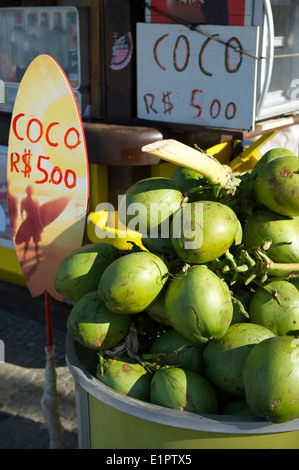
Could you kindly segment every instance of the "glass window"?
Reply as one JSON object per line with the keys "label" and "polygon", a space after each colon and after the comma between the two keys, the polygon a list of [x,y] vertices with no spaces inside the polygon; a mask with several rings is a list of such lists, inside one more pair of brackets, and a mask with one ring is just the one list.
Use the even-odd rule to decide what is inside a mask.
{"label": "glass window", "polygon": [[286,99],[290,99],[294,89],[294,80],[299,79],[299,36],[296,32],[296,25],[299,26],[299,0],[271,0],[274,26],[274,56],[272,76],[269,89],[269,93],[275,93],[276,99],[282,101]]}

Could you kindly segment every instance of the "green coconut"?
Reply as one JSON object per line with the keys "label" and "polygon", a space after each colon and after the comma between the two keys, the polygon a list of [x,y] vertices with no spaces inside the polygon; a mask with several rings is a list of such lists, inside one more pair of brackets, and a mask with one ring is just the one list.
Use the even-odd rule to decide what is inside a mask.
{"label": "green coconut", "polygon": [[[160,226],[156,234],[152,233],[148,236],[142,235],[142,238],[141,238],[143,246],[149,251],[159,254],[163,254],[173,259],[176,255],[175,251],[172,244],[168,227],[163,233]],[[166,226],[170,226],[171,222],[170,218]]]}
{"label": "green coconut", "polygon": [[96,290],[84,295],[73,307],[67,319],[67,328],[68,332],[73,339],[80,344],[88,348],[97,350],[104,349],[108,349],[117,345],[125,336],[128,333],[130,325],[130,316],[119,315],[110,311],[99,297]]}
{"label": "green coconut", "polygon": [[169,326],[170,324],[169,319],[168,321],[165,305],[166,288],[167,284],[166,283],[164,287],[159,294],[154,300],[145,310],[148,315],[154,320],[160,324]]}
{"label": "green coconut", "polygon": [[299,158],[295,156],[285,156],[273,160],[264,165],[257,174],[254,182],[253,191],[255,196],[258,201],[269,209],[279,214],[292,217],[299,216]]}
{"label": "green coconut", "polygon": [[175,183],[179,189],[183,194],[189,193],[189,191],[197,187],[203,181],[206,179],[198,172],[194,170],[182,167],[177,167],[172,173],[170,177]]}
{"label": "green coconut", "polygon": [[174,249],[179,257],[188,263],[197,264],[202,264],[214,260],[222,255],[228,250],[235,240],[239,227],[237,216],[232,209],[225,205],[214,201],[199,201],[184,205],[174,216],[171,226],[171,238]]}
{"label": "green coconut", "polygon": [[100,297],[105,303],[108,309],[116,313],[129,314],[139,313],[147,308],[156,298],[159,294],[168,278],[168,268],[159,256],[148,252],[133,252],[120,257],[108,266],[101,278],[98,287],[98,293]]}
{"label": "green coconut", "polygon": [[150,393],[150,401],[154,404],[178,410],[201,413],[217,413],[218,409],[218,403],[216,395],[210,383],[201,375],[193,371],[176,367],[172,368],[161,368],[155,373],[151,382]]}
{"label": "green coconut", "polygon": [[117,356],[109,357],[99,354],[99,361],[96,372],[96,377],[99,381],[118,392],[124,395],[140,400],[150,402],[150,386],[152,377],[152,373],[151,373],[135,360],[125,356]]}
{"label": "green coconut", "polygon": [[267,254],[273,262],[282,263],[299,263],[299,217],[289,217],[278,214],[266,208],[264,208],[255,212],[249,216],[245,225],[243,235],[244,248],[248,250],[262,246],[265,241],[271,240],[271,245],[267,250]]}
{"label": "green coconut", "polygon": [[151,238],[153,236],[159,237],[159,232],[162,237],[167,230],[170,222],[170,217],[179,207],[184,197],[174,182],[170,178],[162,177],[150,177],[139,181],[132,185],[125,194],[119,205],[118,216],[120,221],[128,227],[139,232],[145,237]]}
{"label": "green coconut", "polygon": [[245,360],[248,354],[254,345],[270,337],[276,336],[271,331],[262,326],[251,323],[238,323],[230,326],[227,332],[221,339],[217,340],[213,339],[208,343],[203,352],[203,360],[205,368],[205,375],[211,383],[223,390],[235,396],[245,396],[245,391],[242,376],[242,372]]}
{"label": "green coconut", "polygon": [[194,265],[188,268],[186,272],[183,270],[177,274],[175,278],[171,279],[166,293],[165,302],[166,311],[170,324],[182,335],[191,341],[196,342],[206,342],[212,338],[220,339],[226,332],[231,322],[233,313],[233,305],[231,295],[227,284],[222,280],[205,265]]}
{"label": "green coconut", "polygon": [[91,291],[96,290],[100,279],[104,271],[109,264],[119,257],[118,249],[112,245],[105,243],[86,244],[71,252],[60,264],[56,273],[54,284],[56,291],[62,295],[64,299],[73,302],[77,302],[82,296]]}
{"label": "green coconut", "polygon": [[251,175],[255,175],[269,162],[275,159],[280,158],[286,156],[295,156],[295,154],[289,150],[284,148],[272,148],[274,149],[270,149],[264,153],[258,162],[257,162],[252,170]]}
{"label": "green coconut", "polygon": [[286,280],[275,280],[269,282],[265,285],[257,288],[253,295],[250,303],[249,312],[250,321],[257,324],[261,325],[270,330],[276,335],[295,335],[299,333],[299,291],[293,283]]}
{"label": "green coconut", "polygon": [[245,397],[249,407],[254,414],[264,418],[273,423],[282,423],[299,418],[299,396],[298,392],[299,384],[299,339],[288,336],[277,336],[265,340],[256,345],[250,352],[246,359],[243,370],[243,381],[245,389]]}
{"label": "green coconut", "polygon": [[203,361],[202,357],[204,344],[194,343],[178,333],[175,329],[171,328],[160,334],[151,345],[149,354],[143,355],[144,359],[149,361],[153,361],[158,364],[163,365],[175,365],[185,369],[192,370],[199,373],[203,373]]}

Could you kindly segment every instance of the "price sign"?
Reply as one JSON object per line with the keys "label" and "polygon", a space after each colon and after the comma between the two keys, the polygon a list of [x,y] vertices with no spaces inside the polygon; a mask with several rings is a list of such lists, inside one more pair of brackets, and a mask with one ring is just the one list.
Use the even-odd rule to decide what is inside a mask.
{"label": "price sign", "polygon": [[173,24],[149,24],[137,23],[137,117],[148,120],[186,124],[194,126],[224,127],[234,129],[251,129],[254,124],[255,116],[258,28],[249,26],[233,26],[201,25],[192,30],[186,26]]}
{"label": "price sign", "polygon": [[46,291],[58,300],[63,300],[54,287],[55,274],[60,263],[70,252],[82,244],[89,196],[87,152],[82,122],[74,95],[68,80],[58,63],[49,55],[40,55],[31,62],[20,84],[12,115],[8,150],[7,177],[9,192],[9,212],[11,223],[14,228],[14,245],[26,281],[32,296],[37,296]]}

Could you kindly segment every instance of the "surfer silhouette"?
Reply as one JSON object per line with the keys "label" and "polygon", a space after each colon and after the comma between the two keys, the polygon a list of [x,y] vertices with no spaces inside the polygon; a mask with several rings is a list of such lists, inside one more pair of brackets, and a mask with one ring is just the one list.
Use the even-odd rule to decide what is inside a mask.
{"label": "surfer silhouette", "polygon": [[32,238],[35,247],[35,251],[36,261],[39,261],[39,243],[41,240],[41,235],[43,230],[43,226],[41,221],[40,212],[40,205],[38,200],[33,197],[34,190],[32,185],[28,185],[26,188],[26,197],[21,200],[20,211],[22,219],[25,211],[26,217],[26,229],[23,234],[24,243],[23,256],[22,261],[25,261],[27,257],[27,253],[29,246],[30,239]]}

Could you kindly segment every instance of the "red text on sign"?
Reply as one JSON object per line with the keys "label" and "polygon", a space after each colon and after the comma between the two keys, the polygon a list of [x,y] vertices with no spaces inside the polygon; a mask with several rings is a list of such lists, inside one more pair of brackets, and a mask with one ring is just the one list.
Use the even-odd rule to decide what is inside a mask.
{"label": "red text on sign", "polygon": [[[27,123],[25,134],[27,139],[32,143],[36,143],[44,138],[48,145],[53,147],[57,147],[60,143],[53,139],[53,126],[60,126],[60,122],[53,122],[44,127],[43,123],[39,119],[35,118],[30,118]],[[68,127],[64,133],[63,143],[65,147],[71,150],[77,147],[81,144],[81,137],[79,131],[74,127]],[[12,124],[12,129],[15,136],[18,140],[23,141],[25,136],[20,134],[18,124],[20,119],[26,118],[25,113],[20,113],[14,117]]]}
{"label": "red text on sign", "polygon": [[[228,73],[237,73],[242,63],[242,45],[238,38],[232,37],[225,43],[224,56],[224,62],[225,68]],[[191,49],[188,37],[184,35],[179,35],[176,39],[173,48],[173,66],[176,71],[181,72],[187,69],[188,67]],[[204,41],[198,53],[198,65],[201,71],[207,76],[212,76],[213,74],[211,71],[206,69],[204,65],[204,58],[209,55],[209,45],[213,39],[220,35],[218,34],[214,34]],[[168,39],[169,34],[164,34],[156,40],[153,50],[153,54],[155,62],[162,70],[167,71],[167,69],[163,64],[162,56],[162,51],[159,52],[159,47],[164,40]],[[234,53],[230,54],[231,50]],[[171,46],[167,49],[170,50]],[[163,53],[165,53],[164,48]],[[237,52],[237,57],[235,54]]]}
{"label": "red text on sign", "polygon": [[[41,178],[34,181],[37,184],[42,184],[48,182],[58,186],[63,181],[67,189],[71,189],[75,187],[77,183],[77,178],[76,174],[73,170],[67,169],[64,173],[59,166],[54,166],[50,173],[43,165],[45,160],[49,161],[51,157],[40,155],[39,154],[36,165],[37,170],[41,173]],[[29,178],[32,169],[31,165],[32,163],[31,159],[32,155],[29,149],[27,153],[26,149],[22,157],[16,152],[12,152],[10,156],[10,173],[14,172],[19,173],[20,171],[25,175],[23,176]]]}
{"label": "red text on sign", "polygon": [[[144,99],[147,113],[150,114],[151,111],[158,115],[159,111],[169,115],[170,115],[175,106],[171,100],[171,96],[172,92],[162,92],[161,104],[162,102],[164,107],[163,111],[155,109],[158,108],[159,101],[155,100],[155,97],[156,96],[150,93],[144,95]],[[203,107],[202,103],[204,92],[203,94],[203,90],[195,89],[191,90],[190,107],[197,109],[197,113],[193,118],[198,118],[202,116],[203,112]],[[211,118],[216,120],[222,114],[222,107],[221,103],[218,98],[214,98],[211,103],[208,113]],[[225,119],[229,120],[234,118],[236,114],[237,110],[236,104],[231,101],[224,107],[224,115]],[[156,101],[156,107],[154,108],[155,101]]]}

